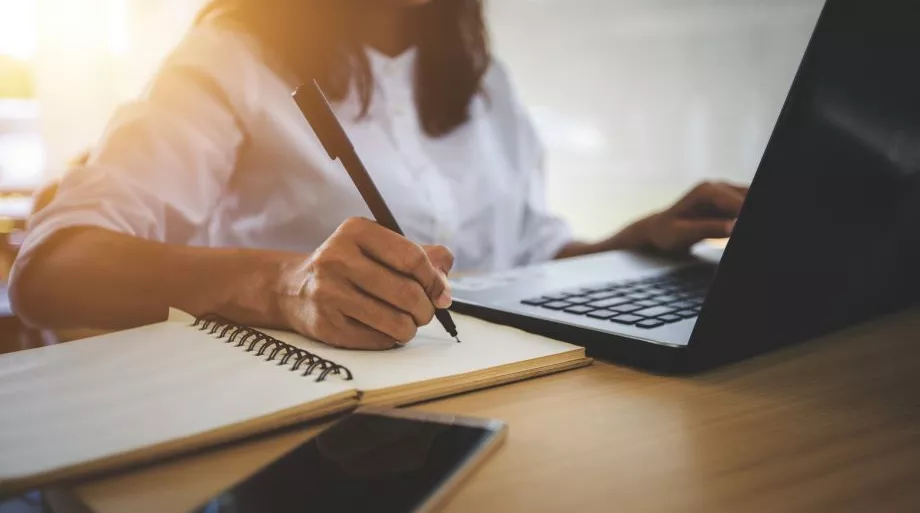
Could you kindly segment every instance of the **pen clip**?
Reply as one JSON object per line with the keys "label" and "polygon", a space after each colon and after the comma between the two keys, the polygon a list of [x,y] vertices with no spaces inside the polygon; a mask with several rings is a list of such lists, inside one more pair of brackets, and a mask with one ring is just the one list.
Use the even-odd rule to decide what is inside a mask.
{"label": "pen clip", "polygon": [[328,154],[330,159],[337,160],[343,153],[343,146],[350,147],[351,143],[335,116],[323,92],[314,79],[307,83],[298,87],[292,95],[303,115]]}

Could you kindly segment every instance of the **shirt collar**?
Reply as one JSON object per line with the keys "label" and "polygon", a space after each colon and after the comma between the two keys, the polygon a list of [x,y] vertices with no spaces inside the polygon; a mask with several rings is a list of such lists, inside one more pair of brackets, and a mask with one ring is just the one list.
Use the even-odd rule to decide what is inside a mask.
{"label": "shirt collar", "polygon": [[375,77],[398,78],[411,78],[414,68],[417,51],[417,47],[411,47],[395,57],[391,57],[371,47],[365,47],[369,62],[373,73]]}

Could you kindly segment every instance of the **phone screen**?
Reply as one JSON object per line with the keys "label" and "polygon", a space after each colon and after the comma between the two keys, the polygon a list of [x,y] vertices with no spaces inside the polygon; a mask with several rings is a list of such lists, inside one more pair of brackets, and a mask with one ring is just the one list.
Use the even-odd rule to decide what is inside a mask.
{"label": "phone screen", "polygon": [[418,507],[470,457],[497,432],[488,428],[370,414],[356,413],[346,418],[213,500],[197,511],[201,513],[310,512],[409,512]]}

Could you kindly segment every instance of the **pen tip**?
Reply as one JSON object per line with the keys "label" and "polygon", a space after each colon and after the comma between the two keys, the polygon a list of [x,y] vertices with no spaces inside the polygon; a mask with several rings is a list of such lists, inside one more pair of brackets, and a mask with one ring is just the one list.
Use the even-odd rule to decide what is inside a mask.
{"label": "pen tip", "polygon": [[456,342],[457,343],[461,343],[461,341],[458,336],[455,336],[454,339]]}

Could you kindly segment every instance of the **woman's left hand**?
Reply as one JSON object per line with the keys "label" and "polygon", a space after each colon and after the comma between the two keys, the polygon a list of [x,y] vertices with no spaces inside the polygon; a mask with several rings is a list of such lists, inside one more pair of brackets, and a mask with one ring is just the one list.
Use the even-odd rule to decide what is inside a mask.
{"label": "woman's left hand", "polygon": [[709,238],[725,238],[730,236],[749,188],[722,182],[704,182],[694,188],[668,209],[639,221],[636,225],[642,229],[646,245],[658,250],[669,252],[684,251],[702,240]]}
{"label": "woman's left hand", "polygon": [[698,185],[667,209],[637,221],[612,237],[597,243],[574,242],[563,248],[556,257],[564,258],[605,251],[629,249],[648,249],[667,252],[682,252],[704,239],[729,237],[748,191],[748,187],[721,182],[705,182]]}

